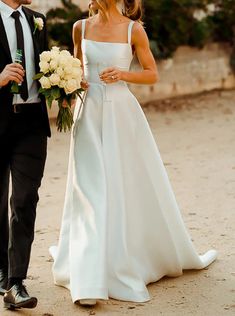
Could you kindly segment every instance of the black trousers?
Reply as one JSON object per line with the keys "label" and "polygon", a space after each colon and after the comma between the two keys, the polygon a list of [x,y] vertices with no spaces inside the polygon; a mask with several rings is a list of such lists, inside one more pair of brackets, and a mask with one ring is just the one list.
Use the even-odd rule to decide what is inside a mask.
{"label": "black trousers", "polygon": [[[35,105],[27,105],[27,109],[19,113],[12,113],[8,128],[4,134],[0,135],[0,268],[5,269],[8,273],[8,277],[20,278],[24,279],[26,278],[30,257],[31,247],[34,237],[34,229],[36,213],[36,208],[38,200],[38,190],[41,184],[41,180],[43,176],[45,162],[46,158],[47,138],[43,125],[42,112],[39,104]],[[9,180],[11,175],[12,193],[10,200],[11,213],[9,218],[8,210]]]}

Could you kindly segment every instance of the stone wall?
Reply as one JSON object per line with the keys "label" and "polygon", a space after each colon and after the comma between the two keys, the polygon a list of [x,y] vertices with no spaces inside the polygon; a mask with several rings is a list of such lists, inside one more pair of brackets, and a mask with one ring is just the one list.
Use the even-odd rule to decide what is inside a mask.
{"label": "stone wall", "polygon": [[[157,84],[149,86],[139,85],[130,85],[131,90],[141,102],[147,102],[152,100],[168,98],[218,89],[226,89],[235,88],[235,77],[232,72],[229,62],[231,49],[229,45],[225,44],[213,43],[200,50],[195,48],[187,47],[179,47],[173,58],[163,61],[157,63],[158,65],[160,81]],[[139,68],[134,64],[133,69]]]}

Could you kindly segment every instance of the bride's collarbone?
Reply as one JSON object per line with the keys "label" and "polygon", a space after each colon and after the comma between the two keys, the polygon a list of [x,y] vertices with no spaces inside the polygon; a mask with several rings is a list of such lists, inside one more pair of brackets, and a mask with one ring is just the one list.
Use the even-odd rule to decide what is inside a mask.
{"label": "bride's collarbone", "polygon": [[128,40],[128,26],[130,22],[129,20],[118,24],[112,24],[114,25],[106,24],[96,23],[89,25],[85,32],[85,38],[88,39],[96,41],[107,42],[120,42],[126,43]]}
{"label": "bride's collarbone", "polygon": [[96,41],[107,42],[120,42],[127,43],[128,39],[128,35],[122,32],[123,33],[117,32],[113,32],[109,30],[94,30],[94,32],[90,31],[91,32],[86,32],[86,34],[85,38],[88,39]]}

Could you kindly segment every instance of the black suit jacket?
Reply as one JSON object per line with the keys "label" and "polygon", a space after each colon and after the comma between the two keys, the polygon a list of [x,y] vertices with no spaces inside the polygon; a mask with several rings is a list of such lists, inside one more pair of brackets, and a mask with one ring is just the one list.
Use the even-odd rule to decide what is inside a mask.
{"label": "black suit jacket", "polygon": [[[37,74],[39,71],[39,54],[48,49],[48,44],[45,17],[41,14],[23,6],[23,10],[27,19],[31,29],[34,48],[35,58],[35,69]],[[0,91],[0,135],[4,133],[9,125],[10,116],[12,111],[12,104],[13,96],[10,91],[11,83],[8,84],[8,85],[1,88]],[[4,69],[6,65],[13,62],[11,57],[10,50],[8,42],[6,33],[2,19],[0,14],[0,73]],[[42,95],[40,97],[42,101],[43,123],[43,127],[48,137],[51,135],[47,110],[45,99]],[[33,17],[38,17],[42,18],[44,22],[44,26],[41,31],[37,30],[33,35],[34,29],[34,21]],[[38,86],[39,89],[39,83]]]}

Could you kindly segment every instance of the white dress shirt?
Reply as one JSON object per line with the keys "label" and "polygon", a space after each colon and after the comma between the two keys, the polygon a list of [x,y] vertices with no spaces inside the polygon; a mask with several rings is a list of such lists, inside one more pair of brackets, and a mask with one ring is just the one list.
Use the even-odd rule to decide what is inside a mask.
{"label": "white dress shirt", "polygon": [[[15,94],[13,100],[13,104],[26,103],[36,103],[40,102],[38,95],[38,90],[36,81],[32,79],[35,74],[34,53],[34,49],[31,30],[26,17],[23,11],[21,6],[16,9],[20,12],[20,21],[22,25],[24,36],[24,48],[25,54],[26,72],[28,88],[29,96],[27,100],[25,101],[21,98],[19,94]],[[3,22],[7,36],[8,42],[10,49],[12,60],[14,62],[16,54],[17,46],[17,40],[15,28],[15,20],[11,15],[15,10],[0,0],[0,12]]]}

